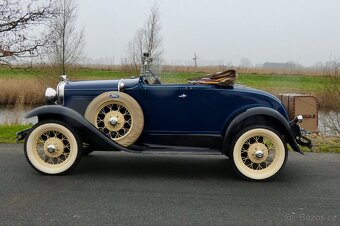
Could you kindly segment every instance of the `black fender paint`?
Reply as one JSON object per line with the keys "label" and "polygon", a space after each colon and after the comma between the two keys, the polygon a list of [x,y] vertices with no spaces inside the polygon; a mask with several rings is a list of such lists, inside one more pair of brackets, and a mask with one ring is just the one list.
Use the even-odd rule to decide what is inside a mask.
{"label": "black fender paint", "polygon": [[242,113],[235,117],[229,124],[226,130],[223,147],[224,149],[224,153],[229,154],[225,152],[229,151],[228,150],[227,146],[230,140],[229,139],[230,136],[233,128],[238,124],[244,120],[252,116],[261,116],[259,115],[275,118],[282,126],[282,130],[277,132],[284,132],[287,143],[290,145],[293,150],[302,154],[304,153],[300,150],[300,149],[296,141],[290,125],[287,119],[286,119],[278,112],[273,109],[265,107],[255,107],[246,110]]}
{"label": "black fender paint", "polygon": [[139,151],[135,151],[120,145],[116,142],[107,137],[103,134],[94,126],[81,115],[75,111],[69,108],[58,105],[45,105],[47,106],[42,106],[34,109],[28,113],[25,117],[29,118],[37,116],[39,121],[48,120],[61,120],[81,134],[83,141],[94,145],[100,149],[97,150],[118,151],[124,151],[129,152],[140,153]]}

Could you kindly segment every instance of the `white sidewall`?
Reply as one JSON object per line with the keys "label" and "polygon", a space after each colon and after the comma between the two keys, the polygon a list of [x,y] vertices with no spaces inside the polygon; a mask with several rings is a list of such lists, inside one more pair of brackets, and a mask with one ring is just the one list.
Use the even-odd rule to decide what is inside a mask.
{"label": "white sidewall", "polygon": [[[233,160],[236,167],[240,173],[249,178],[257,180],[261,180],[269,178],[275,175],[281,168],[285,162],[286,154],[285,146],[279,136],[273,132],[269,130],[261,128],[256,129],[252,129],[246,132],[240,136],[234,146],[233,155]],[[243,145],[247,140],[254,136],[263,136],[269,138],[273,142],[275,149],[275,158],[271,165],[265,169],[261,170],[255,170],[251,169],[245,165],[241,157],[241,152]]]}
{"label": "white sidewall", "polygon": [[[47,123],[39,126],[34,129],[30,134],[26,143],[26,148],[27,156],[32,165],[37,169],[42,172],[48,174],[57,174],[62,173],[68,170],[75,162],[77,158],[78,154],[78,145],[76,139],[70,130],[63,126],[59,124],[53,123]],[[70,144],[71,149],[69,155],[65,161],[59,164],[53,165],[47,163],[42,160],[38,154],[36,149],[37,141],[42,134],[46,132],[51,130],[60,132],[66,136]]]}

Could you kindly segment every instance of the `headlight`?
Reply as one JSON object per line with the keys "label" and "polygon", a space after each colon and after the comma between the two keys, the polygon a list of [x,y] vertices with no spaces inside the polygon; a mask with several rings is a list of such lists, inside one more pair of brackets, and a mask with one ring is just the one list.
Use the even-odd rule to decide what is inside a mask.
{"label": "headlight", "polygon": [[51,104],[57,100],[57,93],[55,89],[51,88],[47,88],[45,92],[45,97],[46,103]]}

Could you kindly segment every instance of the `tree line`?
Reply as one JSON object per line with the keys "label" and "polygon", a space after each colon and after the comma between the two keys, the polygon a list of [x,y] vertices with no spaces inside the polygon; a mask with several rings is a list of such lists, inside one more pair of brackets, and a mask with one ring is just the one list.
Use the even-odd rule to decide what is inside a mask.
{"label": "tree line", "polygon": [[5,65],[11,65],[22,58],[33,57],[38,57],[43,58],[49,62],[57,69],[60,74],[65,74],[67,66],[77,61],[82,51],[84,44],[84,29],[78,30],[75,27],[77,12],[77,6],[75,0],[41,0],[37,1],[31,0],[24,1],[16,0],[3,0],[0,4],[0,64]]}
{"label": "tree line", "polygon": [[[16,0],[2,0],[0,4],[0,65],[11,66],[22,59],[35,57],[49,63],[56,69],[59,74],[66,74],[68,67],[77,62],[82,54],[85,41],[84,38],[84,27],[77,29],[76,24],[78,10],[76,0],[28,0],[24,1]],[[135,35],[128,44],[127,52],[128,54],[128,63],[132,69],[137,69],[140,65],[140,58],[145,51],[157,61],[161,60],[162,51],[161,47],[162,39],[160,32],[161,28],[160,21],[159,7],[155,4],[150,10],[150,14],[144,26],[136,31]]]}

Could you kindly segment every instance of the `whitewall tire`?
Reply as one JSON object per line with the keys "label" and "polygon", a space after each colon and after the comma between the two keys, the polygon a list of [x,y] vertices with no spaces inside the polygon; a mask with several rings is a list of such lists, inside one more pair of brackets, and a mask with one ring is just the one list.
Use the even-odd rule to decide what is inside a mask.
{"label": "whitewall tire", "polygon": [[234,168],[240,175],[249,180],[256,180],[260,181],[269,179],[278,174],[285,164],[287,159],[287,147],[281,136],[273,129],[265,127],[250,127],[243,130],[236,135],[231,146],[231,156]]}
{"label": "whitewall tire", "polygon": [[67,173],[75,167],[79,161],[81,156],[81,143],[76,133],[61,122],[53,121],[49,122],[41,122],[35,125],[32,129],[25,142],[25,154],[27,159],[31,166],[39,172],[45,174],[50,174],[54,175]]}

